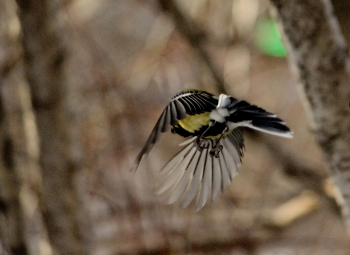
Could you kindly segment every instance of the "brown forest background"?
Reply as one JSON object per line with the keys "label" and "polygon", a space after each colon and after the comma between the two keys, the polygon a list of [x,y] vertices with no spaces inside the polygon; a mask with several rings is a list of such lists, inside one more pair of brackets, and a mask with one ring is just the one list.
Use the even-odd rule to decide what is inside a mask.
{"label": "brown forest background", "polygon": [[[101,255],[124,254],[232,254],[237,255],[350,254],[349,242],[339,209],[333,198],[336,191],[328,176],[321,152],[312,135],[312,129],[286,59],[267,56],[258,51],[254,44],[254,30],[258,21],[271,15],[268,1],[260,0],[179,0],[173,1],[157,0],[71,0],[51,1],[0,0],[0,254],[94,254]],[[165,206],[154,192],[159,183],[157,171],[176,150],[181,139],[167,133],[155,147],[146,163],[135,175],[130,172],[131,164],[145,142],[159,115],[170,98],[183,88],[197,88],[218,94],[224,90],[235,97],[249,101],[277,114],[293,129],[295,138],[290,140],[246,132],[246,149],[242,168],[228,189],[214,202],[195,213],[194,208],[180,209],[177,204]],[[335,11],[346,37],[350,27],[349,4],[334,0]]]}

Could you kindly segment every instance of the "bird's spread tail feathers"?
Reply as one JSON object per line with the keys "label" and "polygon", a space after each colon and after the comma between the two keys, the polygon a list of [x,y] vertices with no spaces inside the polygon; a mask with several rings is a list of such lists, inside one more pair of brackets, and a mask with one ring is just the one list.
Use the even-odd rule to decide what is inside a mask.
{"label": "bird's spread tail feathers", "polygon": [[192,139],[188,142],[181,144],[186,146],[177,154],[162,168],[161,172],[165,175],[164,181],[158,191],[159,194],[165,193],[168,197],[167,201],[169,204],[181,199],[181,207],[187,207],[192,201],[196,199],[196,209],[199,210],[204,206],[208,199],[213,201],[221,191],[222,192],[231,182],[233,177],[237,175],[237,171],[241,164],[241,159],[243,155],[243,136],[241,128],[237,128],[230,134],[224,137],[220,141],[222,148],[221,152],[215,157],[210,153],[216,144],[217,139],[205,139],[201,145],[202,149],[199,150],[195,139]]}

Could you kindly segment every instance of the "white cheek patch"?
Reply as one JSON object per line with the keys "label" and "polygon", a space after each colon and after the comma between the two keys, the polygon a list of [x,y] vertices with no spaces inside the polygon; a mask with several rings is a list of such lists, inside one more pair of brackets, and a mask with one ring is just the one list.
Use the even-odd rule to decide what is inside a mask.
{"label": "white cheek patch", "polygon": [[230,96],[223,94],[222,93],[219,97],[219,99],[217,107],[218,108],[229,107],[227,106],[231,103]]}
{"label": "white cheek patch", "polygon": [[225,117],[229,116],[229,113],[228,109],[224,108],[216,108],[218,109],[214,109],[210,114],[210,119],[215,121],[221,123],[225,122]]}

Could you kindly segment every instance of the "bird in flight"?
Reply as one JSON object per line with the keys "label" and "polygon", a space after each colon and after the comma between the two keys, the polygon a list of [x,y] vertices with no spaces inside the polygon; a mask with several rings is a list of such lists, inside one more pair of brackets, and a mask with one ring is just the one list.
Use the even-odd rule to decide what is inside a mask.
{"label": "bird in flight", "polygon": [[159,139],[161,134],[170,131],[188,139],[179,145],[184,147],[164,165],[161,171],[166,177],[157,193],[169,193],[168,200],[169,204],[181,199],[181,207],[185,208],[196,198],[196,210],[202,209],[208,199],[214,201],[219,193],[223,191],[237,174],[237,170],[241,166],[244,147],[243,128],[249,128],[273,135],[292,139],[293,133],[279,117],[245,101],[236,99],[228,95],[222,94],[218,97],[208,92],[192,89],[188,89],[180,92],[173,97],[162,113],[143,148],[137,157],[132,169],[136,171]]}

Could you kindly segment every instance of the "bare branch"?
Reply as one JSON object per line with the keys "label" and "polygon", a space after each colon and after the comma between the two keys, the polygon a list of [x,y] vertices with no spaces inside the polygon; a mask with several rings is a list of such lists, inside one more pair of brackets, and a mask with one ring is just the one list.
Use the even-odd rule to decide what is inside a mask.
{"label": "bare branch", "polygon": [[347,222],[349,234],[350,232],[350,158],[350,113],[349,109],[350,91],[350,79],[349,60],[345,41],[340,31],[338,23],[334,14],[329,0],[311,0],[307,1],[299,0],[271,0],[277,11],[285,36],[286,45],[289,53],[291,63],[297,75],[313,118],[314,130],[315,135],[325,154],[332,176],[335,180],[342,194],[341,202],[344,216]]}

